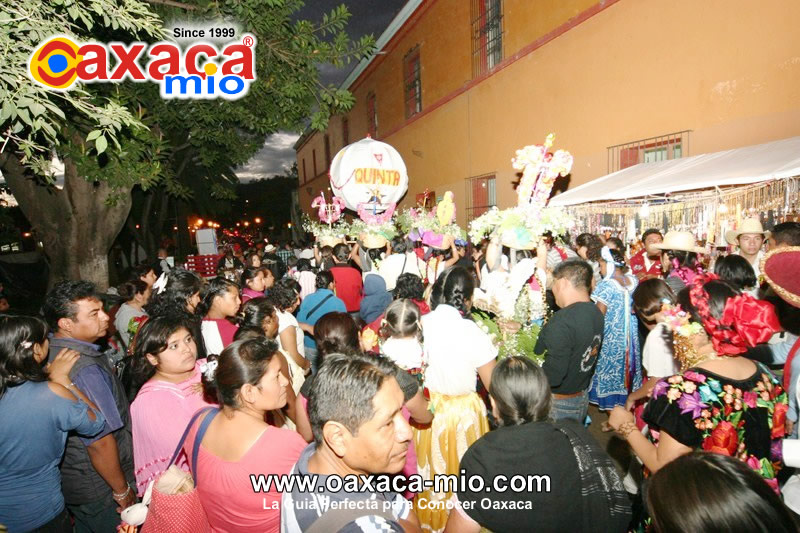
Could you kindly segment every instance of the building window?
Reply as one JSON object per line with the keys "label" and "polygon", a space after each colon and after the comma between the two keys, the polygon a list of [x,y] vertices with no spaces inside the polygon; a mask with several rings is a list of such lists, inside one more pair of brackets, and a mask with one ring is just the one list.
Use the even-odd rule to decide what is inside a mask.
{"label": "building window", "polygon": [[326,168],[330,167],[331,160],[330,139],[328,134],[324,134],[324,145]]}
{"label": "building window", "polygon": [[466,179],[467,185],[467,203],[466,207],[467,219],[467,223],[486,212],[492,207],[496,205],[496,176],[492,174],[480,176]]}
{"label": "building window", "polygon": [[369,92],[366,99],[367,107],[367,116],[368,134],[373,138],[377,138],[378,124],[376,97],[375,92]]}
{"label": "building window", "polygon": [[502,0],[472,0],[472,56],[473,78],[490,71],[503,60],[503,42],[502,38],[503,30]]}
{"label": "building window", "polygon": [[346,118],[342,118],[342,130],[343,146],[346,146],[350,144],[349,141],[349,120]]}
{"label": "building window", "polygon": [[307,175],[306,160],[304,157],[302,160],[303,179],[303,183],[305,183],[307,180]]}
{"label": "building window", "polygon": [[633,141],[618,145],[608,147],[608,153],[607,172],[611,173],[642,163],[650,163],[681,158],[689,155],[689,140],[691,129],[679,132],[672,133],[650,138]]}
{"label": "building window", "polygon": [[317,168],[316,153],[315,149],[312,149],[312,155],[314,178],[316,178],[317,174]]}
{"label": "building window", "polygon": [[409,118],[422,111],[421,84],[420,72],[421,68],[419,46],[417,46],[408,53],[404,59],[404,81],[406,118]]}

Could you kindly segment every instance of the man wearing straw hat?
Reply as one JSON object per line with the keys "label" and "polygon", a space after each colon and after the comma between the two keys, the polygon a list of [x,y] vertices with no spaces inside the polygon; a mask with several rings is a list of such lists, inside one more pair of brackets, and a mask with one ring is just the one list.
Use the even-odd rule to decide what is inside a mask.
{"label": "man wearing straw hat", "polygon": [[749,218],[744,220],[737,230],[730,230],[726,232],[725,237],[728,244],[734,244],[738,246],[738,254],[748,260],[754,270],[757,279],[761,276],[760,263],[763,256],[762,248],[765,240],[769,237],[769,232],[764,230],[760,221],[756,218]]}

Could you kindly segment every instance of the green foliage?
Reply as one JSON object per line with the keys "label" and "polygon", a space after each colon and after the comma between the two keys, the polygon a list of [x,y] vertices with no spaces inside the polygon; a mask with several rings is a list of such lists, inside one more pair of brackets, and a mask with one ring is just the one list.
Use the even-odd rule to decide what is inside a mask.
{"label": "green foliage", "polygon": [[3,67],[0,79],[0,144],[4,150],[11,149],[21,154],[24,161],[38,174],[45,176],[49,175],[51,152],[55,146],[64,141],[64,130],[77,121],[82,122],[91,133],[96,155],[105,152],[109,145],[119,146],[118,137],[127,129],[133,130],[141,126],[134,113],[111,97],[98,96],[93,87],[78,87],[66,92],[50,91],[36,84],[28,77],[28,57],[43,41],[55,34],[65,34],[77,40],[84,40],[97,37],[98,31],[105,28],[109,37],[116,36],[123,39],[157,37],[161,35],[161,23],[145,3],[135,0],[93,0],[89,2],[77,0],[6,0],[0,4],[0,63]]}

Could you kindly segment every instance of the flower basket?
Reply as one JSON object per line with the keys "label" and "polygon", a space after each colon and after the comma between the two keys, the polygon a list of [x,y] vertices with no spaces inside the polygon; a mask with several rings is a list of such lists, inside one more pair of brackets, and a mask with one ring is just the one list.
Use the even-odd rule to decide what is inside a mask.
{"label": "flower basket", "polygon": [[339,237],[330,236],[326,235],[322,235],[317,240],[322,247],[327,246],[334,247],[338,244],[342,243],[343,239]]}
{"label": "flower basket", "polygon": [[364,248],[370,249],[377,248],[382,248],[386,246],[388,242],[384,236],[377,234],[364,232],[359,235],[359,239],[361,242]]}

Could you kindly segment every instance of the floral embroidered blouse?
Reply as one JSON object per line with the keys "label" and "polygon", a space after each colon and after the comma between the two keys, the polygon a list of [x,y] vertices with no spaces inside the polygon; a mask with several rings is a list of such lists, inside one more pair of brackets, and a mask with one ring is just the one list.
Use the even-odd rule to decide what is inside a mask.
{"label": "floral embroidered blouse", "polygon": [[[759,364],[756,372],[749,379],[733,380],[700,368],[689,369],[684,373],[660,380],[653,390],[651,399],[645,407],[643,418],[652,430],[663,430],[683,444],[694,449],[700,449],[738,458],[755,470],[778,492],[776,476],[781,464],[780,443],[785,434],[785,422],[788,405],[787,395],[780,383],[768,369]],[[657,431],[652,435],[657,440]]]}

